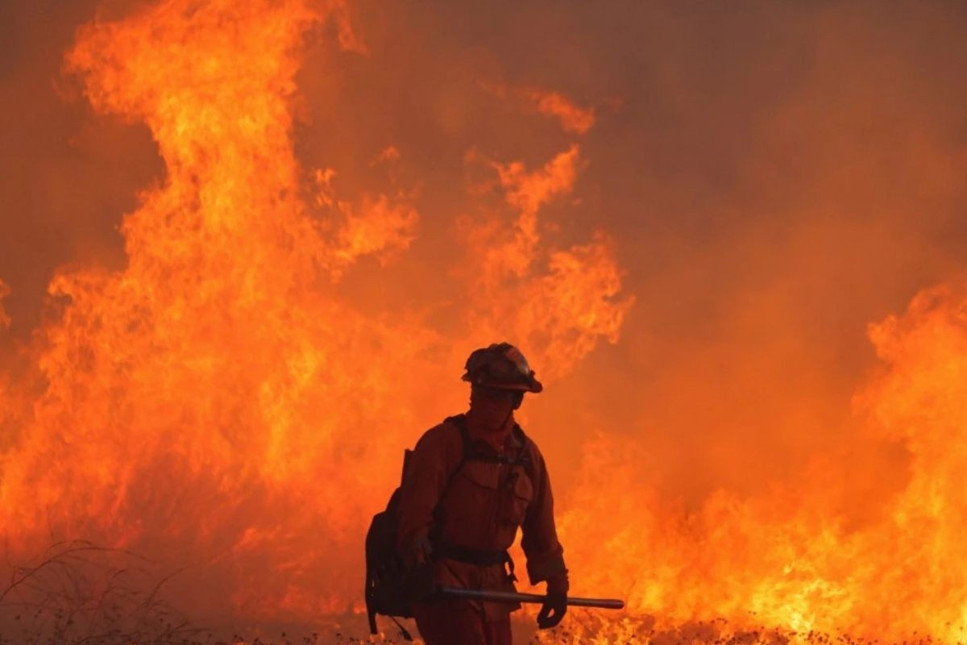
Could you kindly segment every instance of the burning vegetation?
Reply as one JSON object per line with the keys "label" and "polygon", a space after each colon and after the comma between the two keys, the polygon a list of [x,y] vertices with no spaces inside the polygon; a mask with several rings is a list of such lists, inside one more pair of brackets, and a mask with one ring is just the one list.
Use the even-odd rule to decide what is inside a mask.
{"label": "burning vegetation", "polygon": [[[966,491],[962,479],[967,416],[967,294],[957,285],[923,289],[902,315],[880,316],[868,329],[877,364],[848,398],[831,396],[817,366],[782,366],[786,384],[765,382],[795,350],[795,332],[755,335],[786,319],[782,280],[762,286],[754,302],[733,299],[723,317],[736,340],[722,351],[700,343],[678,355],[648,348],[648,363],[667,361],[667,379],[641,368],[641,349],[680,341],[634,319],[640,310],[686,301],[688,279],[650,287],[641,267],[622,262],[623,230],[610,230],[584,177],[595,160],[591,138],[600,120],[622,112],[620,99],[575,100],[544,82],[478,78],[435,103],[438,130],[462,145],[458,187],[412,175],[405,160],[421,154],[420,140],[356,142],[319,165],[307,162],[316,146],[340,148],[340,110],[368,111],[339,72],[386,51],[358,29],[354,5],[335,0],[161,0],[106,8],[78,30],[64,67],[94,111],[148,126],[164,171],[121,219],[123,265],[64,264],[49,281],[42,323],[6,350],[0,377],[0,531],[10,585],[0,584],[0,642],[215,642],[219,637],[195,625],[234,629],[267,642],[351,642],[365,633],[362,600],[362,540],[366,525],[397,481],[402,451],[426,428],[466,405],[457,374],[468,349],[506,338],[523,348],[549,389],[544,401],[524,405],[522,423],[544,439],[559,500],[559,526],[576,594],[623,596],[628,610],[617,617],[573,610],[559,629],[537,634],[521,623],[519,636],[537,643],[958,643],[967,638]],[[466,142],[475,124],[467,95],[529,125],[519,138]],[[790,439],[786,449],[759,449],[760,436],[832,436],[824,421],[841,437],[822,452],[808,440]],[[602,352],[636,378],[633,385],[608,387]],[[14,325],[8,283],[0,281],[0,336]],[[835,224],[819,219],[786,241],[794,248]],[[757,414],[723,421],[734,398],[756,403]],[[694,462],[668,457],[690,442],[702,443]],[[790,462],[768,461],[799,446],[807,454]],[[736,253],[753,263],[772,257],[747,248]],[[655,258],[672,257],[682,240],[675,238]],[[663,400],[677,414],[651,414]],[[334,106],[321,117],[306,104]],[[772,123],[781,132],[793,109]],[[706,424],[707,437],[687,430]]]}

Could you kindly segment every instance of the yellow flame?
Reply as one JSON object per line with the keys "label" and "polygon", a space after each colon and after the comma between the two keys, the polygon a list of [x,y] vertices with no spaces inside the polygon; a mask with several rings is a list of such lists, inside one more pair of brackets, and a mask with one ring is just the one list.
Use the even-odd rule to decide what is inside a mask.
{"label": "yellow flame", "polygon": [[[537,210],[569,189],[577,169],[577,147],[530,174],[516,161],[493,166],[520,218],[510,247],[550,261],[542,271],[525,262],[526,281],[508,287],[517,301],[534,297],[530,308],[470,312],[440,332],[419,314],[375,316],[335,287],[359,258],[373,257],[385,265],[406,251],[418,232],[419,214],[406,193],[338,195],[334,170],[302,170],[293,155],[292,114],[299,46],[307,31],[329,18],[337,23],[339,44],[359,52],[366,48],[350,27],[346,5],[287,1],[163,0],[118,21],[97,20],[81,29],[66,66],[83,78],[87,97],[97,109],[147,123],[166,167],[164,181],[140,194],[140,205],[121,224],[128,262],[122,270],[64,269],[48,285],[58,312],[36,335],[31,378],[5,389],[0,421],[17,424],[0,456],[0,532],[16,554],[43,540],[77,538],[151,553],[205,573],[188,577],[181,594],[202,607],[229,595],[235,612],[253,619],[308,618],[359,606],[363,532],[397,479],[402,446],[462,403],[439,396],[439,383],[457,381],[464,357],[476,344],[537,334],[562,374],[602,336],[615,339],[627,301],[612,303],[620,291],[620,273],[603,238],[565,251],[538,246]],[[388,271],[391,289],[415,288]],[[488,258],[472,254],[479,276]],[[486,224],[471,220],[470,229],[488,230]]]}
{"label": "yellow flame", "polygon": [[[630,612],[660,616],[658,628],[666,630],[699,618],[723,617],[731,627],[716,636],[755,624],[780,631],[794,642],[810,642],[821,633],[889,642],[925,636],[944,642],[958,642],[966,628],[967,578],[956,564],[966,556],[959,534],[965,518],[965,492],[960,475],[964,429],[967,425],[967,299],[962,291],[945,288],[921,292],[903,317],[892,316],[870,329],[870,336],[886,368],[857,395],[858,423],[866,424],[865,432],[903,441],[910,453],[911,482],[874,523],[850,530],[838,516],[827,513],[825,500],[837,494],[820,474],[796,491],[776,490],[764,496],[742,499],[722,491],[710,497],[701,509],[691,512],[660,499],[634,464],[643,457],[632,446],[602,434],[587,453],[577,497],[570,499],[561,529],[574,561],[580,563],[591,588],[625,590]],[[623,634],[620,623],[596,633]],[[604,565],[600,552],[610,554]]]}
{"label": "yellow flame", "polygon": [[[128,263],[122,270],[64,269],[48,285],[55,314],[27,351],[32,368],[22,379],[5,372],[0,381],[0,533],[15,554],[42,540],[77,537],[184,559],[215,582],[185,590],[185,598],[231,597],[233,611],[252,618],[301,619],[358,608],[363,530],[398,478],[400,452],[427,426],[464,404],[439,385],[454,381],[469,349],[505,338],[522,346],[544,380],[565,377],[603,340],[617,342],[634,297],[623,292],[623,276],[608,233],[598,230],[584,243],[557,244],[546,207],[571,197],[588,159],[575,143],[540,164],[493,158],[482,164],[492,181],[472,193],[459,221],[460,267],[427,259],[460,296],[442,325],[419,309],[388,314],[339,286],[364,257],[377,260],[386,290],[420,290],[390,267],[419,240],[421,220],[415,200],[407,191],[340,193],[335,169],[301,169],[293,153],[292,106],[301,39],[325,20],[335,21],[340,46],[365,53],[343,2],[164,0],[116,22],[96,21],[82,29],[68,60],[95,108],[148,124],[166,167],[164,181],[141,194],[139,208],[122,220]],[[884,367],[856,396],[856,424],[870,437],[905,445],[910,478],[867,523],[850,523],[834,504],[842,484],[818,462],[801,486],[748,496],[719,490],[696,508],[664,496],[640,464],[647,462],[632,434],[605,427],[586,444],[577,482],[560,501],[560,529],[577,589],[627,597],[628,612],[614,619],[575,613],[570,636],[540,635],[540,640],[688,642],[816,642],[820,631],[883,641],[923,636],[956,643],[967,626],[967,580],[963,571],[967,499],[961,478],[967,422],[967,297],[955,288],[921,293],[904,316],[893,316],[869,330]],[[586,133],[594,118],[556,93],[540,91],[530,97],[573,134]],[[374,156],[376,165],[397,161],[401,152],[393,145]]]}

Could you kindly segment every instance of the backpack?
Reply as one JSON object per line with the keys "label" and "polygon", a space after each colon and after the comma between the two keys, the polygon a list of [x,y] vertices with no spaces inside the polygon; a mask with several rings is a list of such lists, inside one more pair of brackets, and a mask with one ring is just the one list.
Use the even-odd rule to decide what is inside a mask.
{"label": "backpack", "polygon": [[[415,600],[428,597],[434,589],[434,574],[432,561],[413,567],[408,567],[397,550],[399,501],[402,487],[397,487],[392,494],[385,509],[373,516],[366,538],[365,548],[366,566],[365,596],[369,625],[371,634],[377,634],[376,615],[381,614],[391,617],[399,628],[404,639],[412,642],[411,636],[395,617],[412,618],[413,614],[410,604]],[[441,499],[446,495],[453,481],[468,460],[500,461],[507,463],[506,458],[479,455],[472,450],[464,415],[457,415],[444,420],[457,426],[461,434],[463,453],[460,461],[451,473],[441,493]],[[404,453],[401,484],[405,479],[413,451],[406,449]],[[529,455],[525,449],[518,460],[533,477]],[[523,434],[518,425],[515,429]]]}

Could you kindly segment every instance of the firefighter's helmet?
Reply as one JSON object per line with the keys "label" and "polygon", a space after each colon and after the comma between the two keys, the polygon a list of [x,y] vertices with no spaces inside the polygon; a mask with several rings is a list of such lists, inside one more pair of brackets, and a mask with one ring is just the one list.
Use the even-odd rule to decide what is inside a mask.
{"label": "firefighter's helmet", "polygon": [[461,379],[475,385],[498,389],[537,393],[542,392],[543,386],[535,377],[535,373],[529,366],[526,359],[518,348],[505,342],[475,350],[468,358],[465,366],[466,372]]}

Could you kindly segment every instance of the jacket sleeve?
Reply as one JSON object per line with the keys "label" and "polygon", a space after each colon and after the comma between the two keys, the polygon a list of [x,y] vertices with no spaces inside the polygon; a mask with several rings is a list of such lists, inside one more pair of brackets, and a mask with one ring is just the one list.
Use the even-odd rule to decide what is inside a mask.
{"label": "jacket sleeve", "polygon": [[531,441],[530,446],[532,452],[533,468],[534,497],[528,508],[522,527],[523,534],[521,544],[527,560],[527,571],[531,584],[553,580],[567,589],[567,571],[563,557],[563,549],[558,539],[555,525],[552,495],[549,478],[544,460],[536,446]]}
{"label": "jacket sleeve", "polygon": [[453,434],[459,441],[459,434],[447,431],[452,429],[444,423],[424,433],[410,457],[401,485],[399,505],[399,527],[398,544],[404,548],[413,544],[420,538],[428,536],[433,520],[433,513],[445,488],[450,472],[459,457],[460,445],[453,442]]}

